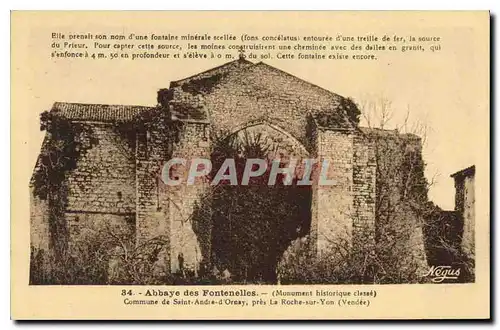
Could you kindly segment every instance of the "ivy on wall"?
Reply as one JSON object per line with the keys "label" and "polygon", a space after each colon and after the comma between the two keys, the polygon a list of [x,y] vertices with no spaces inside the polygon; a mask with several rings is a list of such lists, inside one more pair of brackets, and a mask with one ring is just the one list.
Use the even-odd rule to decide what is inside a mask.
{"label": "ivy on wall", "polygon": [[65,178],[67,173],[75,168],[80,155],[89,149],[98,144],[98,140],[93,136],[91,127],[77,123],[74,123],[59,115],[57,111],[45,111],[40,115],[41,123],[40,129],[47,132],[44,148],[42,149],[34,176],[33,186],[35,196],[45,201],[51,192],[56,192],[60,187]]}
{"label": "ivy on wall", "polygon": [[361,112],[355,102],[350,98],[341,98],[340,105],[341,109],[345,111],[347,116],[349,120],[354,126],[358,126],[359,125]]}
{"label": "ivy on wall", "polygon": [[68,229],[64,220],[64,213],[67,202],[67,186],[63,183],[68,173],[76,168],[77,162],[81,155],[99,142],[92,134],[92,129],[88,126],[71,122],[56,111],[45,111],[40,115],[41,123],[40,129],[47,132],[43,147],[37,163],[32,183],[35,197],[47,201],[50,238],[49,243],[52,247],[56,260],[63,254],[67,246]]}

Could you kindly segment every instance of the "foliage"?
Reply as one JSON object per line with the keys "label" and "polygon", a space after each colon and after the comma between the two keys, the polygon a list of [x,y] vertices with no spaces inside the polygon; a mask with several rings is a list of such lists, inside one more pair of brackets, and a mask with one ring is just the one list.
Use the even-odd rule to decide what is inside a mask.
{"label": "foliage", "polygon": [[353,99],[349,98],[342,98],[340,102],[340,106],[346,113],[349,120],[355,127],[359,125],[361,112],[357,105],[356,104]]}
{"label": "foliage", "polygon": [[[418,275],[417,268],[404,266],[396,263],[397,259],[392,259],[390,263],[382,259],[386,256],[364,249],[348,249],[352,245],[345,240],[329,241],[321,253],[317,253],[314,241],[306,237],[295,240],[285,252],[278,266],[278,283],[285,284],[389,284],[419,283],[425,279]],[[359,242],[359,237],[354,239],[353,245],[361,245],[365,242]]]}
{"label": "foliage", "polygon": [[456,211],[444,211],[436,205],[429,203],[428,211],[425,215],[424,228],[423,228],[426,239],[426,247],[429,265],[439,266],[444,265],[452,266],[455,269],[460,268],[460,275],[458,281],[466,283],[475,281],[475,274],[474,267],[476,261],[463,251],[461,245],[461,240],[463,225],[463,220]]}
{"label": "foliage", "polygon": [[47,132],[42,151],[37,164],[37,171],[35,171],[33,184],[35,196],[45,200],[50,192],[57,191],[61,185],[68,172],[76,168],[77,161],[82,154],[95,145],[98,144],[98,140],[93,137],[92,129],[88,126],[72,122],[62,116],[56,111],[45,111],[40,115],[41,123],[40,129]]}
{"label": "foliage", "polygon": [[[362,284],[366,278],[369,265],[364,262],[358,262],[360,258],[355,258],[352,252],[349,248],[350,244],[344,240],[340,240],[336,242],[330,241],[322,253],[317,254],[316,242],[308,236],[295,240],[285,252],[278,266],[278,273],[279,283],[284,284]],[[365,257],[360,259],[364,261]]]}
{"label": "foliage", "polygon": [[376,226],[376,251],[377,261],[376,265],[383,276],[377,280],[383,283],[399,283],[403,280],[409,282],[418,281],[419,272],[425,271],[426,267],[425,262],[426,258],[423,243],[424,238],[421,230],[428,200],[428,184],[424,174],[424,164],[421,153],[420,140],[408,135],[396,134],[385,136],[375,134],[377,169],[376,202],[375,210]]}
{"label": "foliage", "polygon": [[167,238],[160,236],[150,239],[139,245],[136,245],[132,231],[118,226],[112,227],[105,223],[103,227],[95,228],[88,226],[83,229],[83,235],[73,242],[63,255],[56,258],[52,255],[47,255],[45,251],[32,249],[30,284],[51,284],[92,285],[115,284],[131,284],[135,285],[152,284],[165,284],[171,281],[168,272],[162,271],[157,271],[158,265],[169,261],[161,260],[168,245]]}
{"label": "foliage", "polygon": [[68,234],[64,217],[64,211],[66,206],[67,194],[67,188],[64,181],[68,173],[76,168],[76,164],[81,155],[98,143],[97,139],[93,138],[92,129],[88,126],[78,123],[74,123],[61,116],[58,111],[43,112],[40,117],[41,121],[40,129],[47,132],[39,159],[38,159],[32,183],[34,196],[47,201],[49,213],[49,229],[51,233],[50,244],[53,247],[56,257],[62,257],[67,246],[67,236]]}

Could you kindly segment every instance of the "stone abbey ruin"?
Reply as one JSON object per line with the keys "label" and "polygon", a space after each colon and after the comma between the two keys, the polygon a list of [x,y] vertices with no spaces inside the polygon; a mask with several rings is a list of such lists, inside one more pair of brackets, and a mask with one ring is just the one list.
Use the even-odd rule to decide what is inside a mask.
{"label": "stone abbey ruin", "polygon": [[[150,284],[187,283],[189,279],[233,279],[235,283],[285,283],[308,282],[308,278],[297,280],[303,269],[287,270],[296,266],[310,269],[318,259],[331,264],[317,283],[384,283],[417,282],[431,263],[439,264],[457,258],[435,252],[445,236],[453,246],[460,248],[464,225],[460,213],[441,211],[428,200],[421,141],[416,135],[358,126],[360,111],[352,100],[336,94],[261,62],[253,63],[241,58],[210,70],[170,83],[170,88],[158,90],[156,107],[142,106],[57,103],[41,115],[41,124],[46,133],[31,181],[31,284]],[[187,159],[206,158],[216,162],[233,156],[237,165],[246,158],[267,157],[272,154],[284,157],[313,158],[330,162],[328,175],[336,185],[300,187],[256,185],[246,187],[212,186],[202,180],[193,185],[165,186],[161,180],[162,164],[174,157]],[[347,277],[331,277],[328,272],[349,273]],[[441,236],[445,226],[454,230]],[[183,175],[181,166],[174,175]],[[400,277],[405,271],[412,278]]]}

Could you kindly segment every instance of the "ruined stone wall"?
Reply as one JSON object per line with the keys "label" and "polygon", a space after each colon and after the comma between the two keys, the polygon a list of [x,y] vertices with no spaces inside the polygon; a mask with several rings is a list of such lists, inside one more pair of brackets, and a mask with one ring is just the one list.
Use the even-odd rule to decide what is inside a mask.
{"label": "ruined stone wall", "polygon": [[309,113],[327,113],[335,115],[338,111],[339,124],[343,125],[343,112],[337,109],[341,97],[267,65],[259,63],[227,75],[221,75],[208,90],[206,89],[182,91],[182,87],[175,88],[173,102],[189,103],[191,107],[199,106],[203,108],[214,129],[218,130],[233,131],[255,122],[266,122],[276,125],[290,134],[303,144],[308,145],[307,130],[307,117]]}
{"label": "ruined stone wall", "polygon": [[136,189],[137,198],[136,215],[136,236],[138,244],[153,238],[157,236],[164,235],[168,236],[169,231],[168,228],[168,205],[165,205],[160,199],[159,184],[161,169],[161,162],[157,160],[137,159],[136,182],[137,182]]}
{"label": "ruined stone wall", "polygon": [[160,196],[161,178],[161,172],[162,164],[169,158],[168,149],[171,143],[168,139],[166,133],[166,127],[163,127],[157,123],[153,122],[150,126],[138,131],[136,149],[136,212],[136,222],[137,240],[138,244],[158,236],[163,235],[168,237],[169,233],[168,204],[163,201]]}
{"label": "ruined stone wall", "polygon": [[49,251],[50,234],[49,229],[49,216],[48,201],[35,196],[34,190],[31,186],[30,191],[30,244],[36,249],[41,249],[45,251]]}
{"label": "ruined stone wall", "polygon": [[353,172],[353,204],[354,208],[353,225],[353,242],[362,245],[355,248],[359,250],[364,249],[365,251],[374,249],[375,243],[375,218],[376,196],[376,169],[377,165],[374,141],[363,134],[358,133],[354,137]]}
{"label": "ruined stone wall", "polygon": [[463,205],[457,209],[461,212],[463,219],[462,249],[470,258],[474,258],[475,252],[475,241],[474,237],[475,233],[475,194],[474,175],[468,176],[463,179]]}
{"label": "ruined stone wall", "polygon": [[[37,171],[40,171],[41,161],[41,155],[39,155],[34,170],[33,175],[30,181],[30,245],[35,250],[41,249],[47,251],[49,250],[50,238],[48,203],[48,199],[41,199],[36,193],[36,187],[35,178]],[[41,149],[46,148],[49,136],[46,132],[41,148]]]}
{"label": "ruined stone wall", "polygon": [[400,280],[401,276],[414,276],[414,280],[407,277],[406,281],[415,280],[427,271],[427,260],[425,250],[423,231],[424,215],[428,203],[427,190],[427,182],[424,176],[424,163],[422,157],[422,147],[420,138],[410,134],[400,134],[394,131],[374,129],[365,132],[374,140],[377,165],[376,190],[376,221],[375,225],[376,247],[376,252],[382,267],[391,266],[387,271],[387,280],[392,282]]}
{"label": "ruined stone wall", "polygon": [[135,184],[136,194],[136,240],[137,246],[142,246],[146,245],[153,240],[158,240],[162,242],[163,246],[154,265],[155,272],[154,276],[165,274],[170,272],[170,250],[171,246],[170,233],[170,204],[166,193],[161,181],[162,166],[170,157],[173,142],[169,136],[168,128],[165,124],[163,114],[161,111],[154,113],[155,117],[143,127],[137,130],[136,148],[135,152],[136,162]]}
{"label": "ruined stone wall", "polygon": [[[137,246],[160,235],[168,240],[160,264],[164,271],[178,272],[182,260],[184,268],[196,272],[203,259],[210,259],[210,224],[194,224],[193,215],[206,197],[208,182],[200,179],[188,186],[185,182],[191,159],[211,157],[210,130],[231,132],[258,123],[268,123],[279,128],[283,141],[292,136],[290,153],[295,154],[302,144],[310,155],[328,161],[327,179],[336,180],[332,186],[313,186],[311,235],[320,254],[336,244],[344,249],[359,241],[365,250],[374,246],[404,246],[396,255],[405,263],[408,258],[425,263],[420,216],[401,200],[405,197],[404,189],[407,184],[403,177],[403,158],[409,151],[421,158],[421,148],[419,139],[402,139],[397,135],[380,130],[362,134],[347,124],[344,110],[339,108],[342,97],[261,63],[253,65],[245,62],[240,71],[222,70],[219,75],[211,73],[179,82],[166,91],[165,111],[172,110],[174,114],[182,114],[183,109],[196,118],[178,118],[183,124],[178,141],[173,141],[168,128],[161,120],[153,120],[143,130],[123,131],[117,125],[86,122],[98,144],[85,151],[78,160],[76,168],[68,173],[65,183],[68,190],[65,216],[72,241],[87,229],[108,224],[113,227],[134,229]],[[31,213],[32,229],[31,234],[32,244],[46,248],[50,242],[49,233],[47,203],[33,197]],[[171,158],[182,158],[188,161],[185,166],[179,166],[175,174],[184,180],[179,186],[165,186],[161,181],[162,166]],[[392,205],[401,204],[385,219],[375,212],[384,206],[384,197]],[[270,126],[262,125],[253,129],[270,130]],[[469,208],[466,215],[473,218],[473,209]],[[90,136],[80,136],[80,141],[88,141]],[[473,192],[473,183],[467,183],[468,190]]]}
{"label": "ruined stone wall", "polygon": [[[174,146],[172,158],[183,158],[187,160],[186,166],[180,166],[176,175],[184,180],[180,185],[167,187],[166,191],[168,199],[170,214],[170,231],[171,247],[170,251],[171,261],[171,271],[176,272],[179,268],[179,256],[184,260],[184,268],[197,272],[203,257],[208,257],[211,252],[207,251],[210,243],[203,240],[203,233],[196,233],[193,221],[193,213],[196,207],[200,205],[206,191],[209,183],[203,179],[197,179],[193,185],[186,185],[187,172],[191,161],[196,158],[201,158],[210,159],[210,144],[208,134],[208,122],[184,122],[184,129],[182,133],[180,142]],[[210,231],[209,227],[204,230]]]}
{"label": "ruined stone wall", "polygon": [[[120,214],[129,214],[135,212],[135,167],[133,142],[119,132],[113,125],[99,124],[85,124],[91,126],[93,138],[97,139],[98,144],[83,153],[77,163],[76,169],[68,173],[66,180],[68,188],[67,211],[74,212],[80,212]],[[89,136],[81,136],[82,140],[89,139]]]}
{"label": "ruined stone wall", "polygon": [[[67,172],[65,179],[60,188],[60,193],[57,200],[52,197],[54,203],[60,203],[61,214],[53,214],[45,202],[40,201],[34,195],[31,212],[44,215],[32,215],[32,242],[36,244],[40,232],[55,231],[47,238],[43,237],[45,247],[50,245],[52,241],[60,245],[59,249],[61,254],[67,248],[72,248],[77,241],[91,240],[112,230],[113,226],[108,222],[100,220],[111,217],[125,229],[133,221],[135,210],[135,163],[133,159],[133,137],[119,131],[115,125],[101,123],[83,122],[79,124],[87,127],[76,140],[83,146],[91,145],[90,140],[94,141],[91,148],[85,149],[76,160],[76,168]],[[59,223],[56,230],[55,222]],[[48,221],[53,221],[52,227]],[[43,219],[42,223],[36,219]]]}
{"label": "ruined stone wall", "polygon": [[353,196],[352,192],[353,186],[353,135],[348,132],[343,132],[327,130],[319,130],[317,133],[317,152],[318,160],[322,163],[325,159],[329,164],[328,171],[326,177],[328,179],[335,180],[335,185],[325,186],[317,185],[313,187],[314,192],[313,195],[314,200],[313,205],[317,210],[313,210],[312,229],[317,240],[317,249],[319,253],[332,248],[332,244],[342,246],[350,245],[352,240],[353,222]]}
{"label": "ruined stone wall", "polygon": [[[64,177],[57,190],[49,190],[44,197],[34,191],[34,187],[47,188],[48,182],[32,182],[30,211],[31,217],[31,245],[36,249],[44,249],[46,258],[42,261],[48,264],[37,270],[48,276],[52,267],[56,266],[53,262],[66,262],[68,255],[82,249],[72,249],[81,243],[88,246],[103,243],[112,236],[104,236],[111,232],[115,234],[119,233],[125,241],[134,236],[133,226],[135,226],[135,167],[133,141],[133,136],[119,130],[116,125],[91,122],[79,122],[85,129],[74,131],[80,133],[75,138],[78,150],[77,154],[75,168],[71,167],[63,173]],[[47,153],[50,146],[49,140],[51,136],[48,132],[46,140],[42,146],[42,153]],[[62,279],[52,273],[54,282]],[[40,166],[38,162],[35,171],[43,171]],[[62,154],[58,157],[70,157]]]}

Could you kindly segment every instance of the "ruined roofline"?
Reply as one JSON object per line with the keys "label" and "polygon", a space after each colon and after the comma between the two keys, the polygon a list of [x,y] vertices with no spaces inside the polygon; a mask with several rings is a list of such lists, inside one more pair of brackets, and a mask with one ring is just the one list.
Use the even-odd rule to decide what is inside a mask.
{"label": "ruined roofline", "polygon": [[327,125],[319,123],[318,120],[317,116],[313,115],[311,115],[311,117],[315,126],[319,129],[323,131],[328,131],[347,132],[352,132],[356,131],[356,127],[352,126],[347,127],[343,127],[339,125],[335,125],[331,124]]}
{"label": "ruined roofline", "polygon": [[391,138],[400,138],[419,142],[423,139],[417,135],[410,133],[399,133],[397,129],[390,130],[388,129],[373,128],[361,127],[358,126],[350,128],[346,128],[331,126],[320,125],[314,115],[312,118],[316,126],[317,127],[323,130],[327,130],[349,132],[359,132],[364,135],[369,136],[375,136]]}
{"label": "ruined roofline", "polygon": [[[162,108],[158,106],[153,107],[133,105],[100,104],[69,103],[63,102],[55,102],[51,110],[53,113],[62,114],[63,117],[75,122],[99,123],[106,124],[131,121],[140,117],[138,116],[145,113],[148,111],[161,110]],[[110,118],[96,118],[92,111],[96,111],[96,109],[104,112],[108,109],[123,109],[126,111],[130,111],[131,113],[125,116]],[[187,123],[209,124],[209,121],[205,119],[195,118],[185,118],[179,117],[177,113],[174,110],[171,114],[172,120]],[[90,109],[89,113],[84,115],[71,113],[68,115],[67,111],[59,112],[61,109],[61,105],[77,107]],[[102,116],[104,114],[97,114],[97,117]]]}
{"label": "ruined roofline", "polygon": [[[250,67],[263,66],[265,66],[274,70],[277,71],[301,81],[322,91],[332,95],[332,96],[340,98],[347,99],[347,97],[345,97],[332,91],[306,80],[290,73],[273,66],[266,63],[262,61],[261,61]],[[243,68],[246,69],[248,68]]]}
{"label": "ruined roofline", "polygon": [[154,106],[136,105],[116,104],[93,103],[70,102],[58,101],[55,101],[52,108],[56,107],[60,107],[61,105],[80,106],[86,106],[107,107],[113,107],[132,108],[138,108],[151,109],[156,107]]}
{"label": "ruined roofline", "polygon": [[[193,79],[193,78],[200,77],[204,76],[212,72],[216,73],[219,70],[225,67],[236,64],[237,63],[247,64],[248,66],[252,66],[256,64],[246,59],[239,58],[239,59],[234,60],[206,70],[178,80],[171,81],[170,84],[169,88],[172,88],[177,87]],[[242,69],[244,68],[239,68]]]}
{"label": "ruined roofline", "polygon": [[465,177],[470,177],[475,175],[475,165],[473,165],[471,166],[466,168],[452,174],[449,176],[455,179],[457,179]]}
{"label": "ruined roofline", "polygon": [[[356,125],[351,122],[347,117],[347,114],[344,110],[341,105],[344,100],[348,100],[348,98],[331,91],[285,71],[261,61],[251,66],[245,67],[240,71],[251,70],[257,67],[262,66],[298,81],[317,90],[321,93],[333,99],[333,100],[339,104],[331,104],[331,106],[328,110],[330,114],[337,114],[341,116],[339,118],[329,117],[327,121],[333,120],[336,122],[322,123],[320,117],[325,115],[327,113],[310,113],[316,126],[317,127],[324,130],[331,130],[348,132],[356,130]],[[345,113],[341,115],[337,113],[338,109]]]}
{"label": "ruined roofline", "polygon": [[359,130],[366,135],[390,137],[395,137],[404,138],[410,140],[421,141],[422,139],[421,137],[415,134],[411,133],[401,133],[396,129],[385,129],[377,128],[363,127],[359,127]]}
{"label": "ruined roofline", "polygon": [[265,66],[274,70],[301,81],[322,91],[332,95],[339,98],[347,98],[343,96],[329,90],[297,76],[261,61],[254,63],[248,60],[240,58],[223,64],[204,71],[179,80],[171,81],[169,88],[177,87],[185,83],[187,83],[194,78],[199,77],[203,77],[212,72],[215,74],[217,71],[225,67],[227,67],[237,63],[243,63],[248,65],[241,67],[234,67],[229,70],[237,69],[237,71],[241,71],[248,70],[255,67],[261,66]]}
{"label": "ruined roofline", "polygon": [[[256,83],[266,86],[266,81],[259,81],[259,74],[261,71],[272,79],[273,75],[295,83],[309,90],[310,93],[315,93],[324,100],[324,107],[316,116],[323,116],[322,120],[315,118],[317,123],[317,127],[328,129],[347,130],[353,130],[355,125],[351,123],[342,104],[349,99],[280,69],[262,62],[253,63],[244,59],[238,59],[183,79],[171,82],[169,88],[163,88],[158,91],[158,102],[163,105],[172,104],[183,106],[183,102],[178,102],[172,103],[175,93],[189,93],[193,94],[192,90],[198,92],[195,94],[210,94],[212,88],[216,85],[222,85],[226,82],[232,82],[231,79],[241,77],[242,80],[249,75],[257,80]],[[186,109],[186,114],[191,115],[189,109]]]}
{"label": "ruined roofline", "polygon": [[50,112],[72,121],[95,122],[122,122],[131,121],[143,112],[155,109],[156,107],[137,105],[98,104],[62,102],[55,102],[51,108]]}

